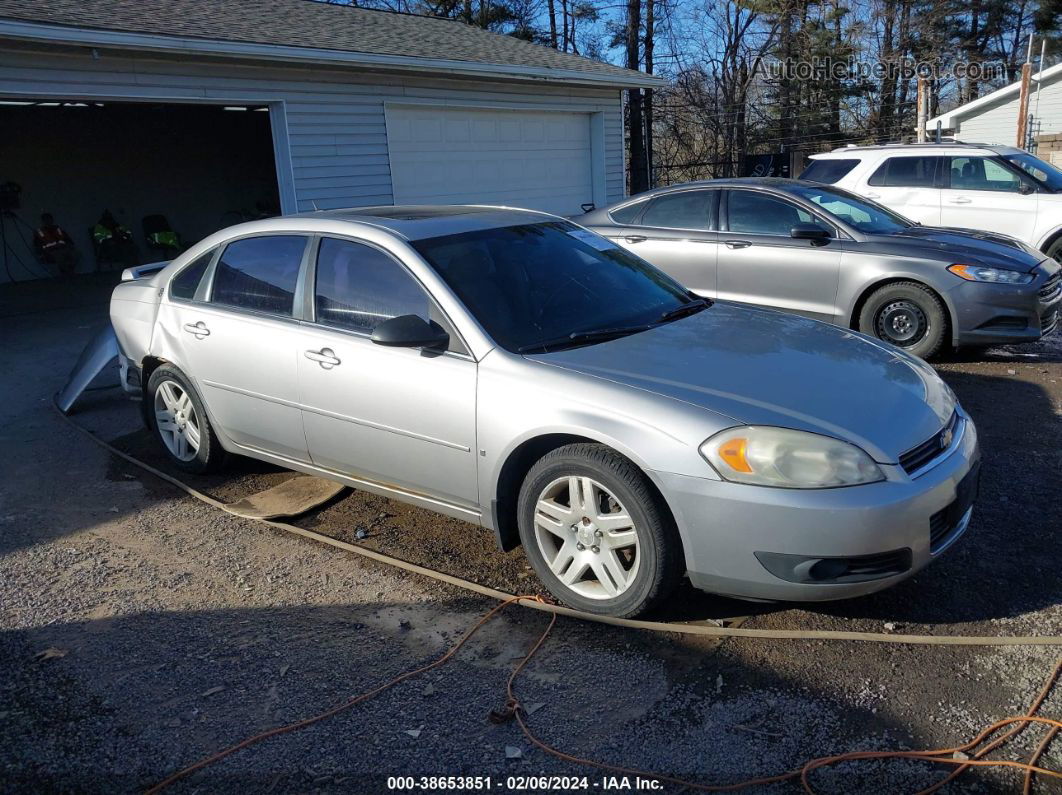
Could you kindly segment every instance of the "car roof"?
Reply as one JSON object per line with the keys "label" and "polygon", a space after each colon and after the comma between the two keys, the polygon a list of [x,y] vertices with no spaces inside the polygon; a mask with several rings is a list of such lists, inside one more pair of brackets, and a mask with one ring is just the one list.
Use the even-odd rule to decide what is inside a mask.
{"label": "car roof", "polygon": [[[782,189],[791,186],[806,188],[808,182],[791,178],[769,177],[732,177],[686,182],[659,188],[632,195],[622,202],[616,204],[624,204],[645,199],[654,196],[687,189],[701,187],[713,187],[717,188],[731,186],[739,187],[743,186],[748,187],[752,186],[771,187]],[[613,209],[611,205],[608,209]]]}
{"label": "car roof", "polygon": [[935,142],[918,144],[891,144],[856,146],[851,145],[838,148],[826,153],[820,153],[809,156],[811,160],[826,159],[837,159],[869,152],[887,152],[892,153],[913,152],[942,153],[946,150],[972,151],[989,152],[996,154],[1015,154],[1025,152],[1015,147],[971,142]]}
{"label": "car roof", "polygon": [[377,206],[324,210],[294,214],[286,218],[358,223],[389,231],[407,240],[417,240],[480,230],[560,219],[556,216],[544,212],[499,206],[477,205],[382,205]]}

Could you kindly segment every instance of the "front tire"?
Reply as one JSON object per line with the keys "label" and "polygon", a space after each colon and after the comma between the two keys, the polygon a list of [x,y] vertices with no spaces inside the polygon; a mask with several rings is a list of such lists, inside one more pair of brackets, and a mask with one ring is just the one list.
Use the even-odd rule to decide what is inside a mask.
{"label": "front tire", "polygon": [[201,399],[184,374],[171,365],[162,365],[153,372],[148,382],[146,413],[153,433],[173,465],[188,472],[199,474],[215,470],[224,463],[225,453],[211,426]]}
{"label": "front tire", "polygon": [[895,345],[916,356],[927,359],[940,351],[945,342],[947,331],[947,315],[941,299],[927,287],[915,282],[898,282],[881,287],[870,295],[865,302],[860,313],[858,326],[861,332]]}
{"label": "front tire", "polygon": [[672,517],[641,471],[616,452],[600,444],[572,444],[550,452],[533,466],[523,482],[518,501],[518,526],[524,549],[536,573],[553,595],[571,607],[587,612],[618,617],[633,617],[650,611],[669,596],[684,574],[682,547]]}

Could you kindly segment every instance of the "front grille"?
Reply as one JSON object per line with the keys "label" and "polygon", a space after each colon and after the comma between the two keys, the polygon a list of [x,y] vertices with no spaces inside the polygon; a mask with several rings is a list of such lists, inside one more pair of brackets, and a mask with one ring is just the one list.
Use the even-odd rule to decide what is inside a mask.
{"label": "front grille", "polygon": [[1048,301],[1053,299],[1062,289],[1062,271],[1058,271],[1048,278],[1046,282],[1041,287],[1039,291],[1039,296],[1041,300]]}
{"label": "front grille", "polygon": [[959,527],[963,517],[976,500],[979,488],[980,467],[978,463],[967,474],[956,488],[956,497],[949,505],[931,516],[930,521],[930,551],[934,554],[950,543]]}
{"label": "front grille", "polygon": [[945,426],[933,436],[900,456],[899,463],[907,474],[913,474],[944,453],[950,445],[945,444],[945,436],[954,437],[958,427],[958,413],[954,411]]}

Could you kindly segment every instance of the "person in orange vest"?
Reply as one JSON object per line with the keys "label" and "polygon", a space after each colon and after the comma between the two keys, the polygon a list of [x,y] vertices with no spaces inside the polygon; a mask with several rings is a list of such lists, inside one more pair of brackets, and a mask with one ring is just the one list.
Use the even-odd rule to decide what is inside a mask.
{"label": "person in orange vest", "polygon": [[57,265],[61,276],[69,276],[74,273],[79,255],[72,239],[63,228],[56,223],[52,214],[47,212],[40,215],[41,224],[34,232],[34,244],[39,260],[43,263]]}
{"label": "person in orange vest", "polygon": [[139,257],[137,247],[131,232],[126,228],[118,223],[109,210],[105,210],[94,227],[92,232],[97,254],[97,262],[116,262],[130,266],[134,266],[138,264]]}

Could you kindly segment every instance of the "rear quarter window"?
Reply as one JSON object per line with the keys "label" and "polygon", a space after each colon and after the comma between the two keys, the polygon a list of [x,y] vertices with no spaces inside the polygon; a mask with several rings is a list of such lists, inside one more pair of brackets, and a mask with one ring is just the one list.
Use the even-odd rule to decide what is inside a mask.
{"label": "rear quarter window", "polygon": [[857,159],[821,159],[813,161],[801,174],[799,178],[803,180],[812,181],[825,184],[834,184],[848,174],[861,162]]}
{"label": "rear quarter window", "polygon": [[614,222],[620,224],[634,224],[646,206],[647,202],[643,200],[629,204],[609,212],[609,215]]}
{"label": "rear quarter window", "polygon": [[183,300],[193,300],[204,275],[216,249],[215,249],[200,256],[176,275],[170,282],[170,294],[172,298]]}

